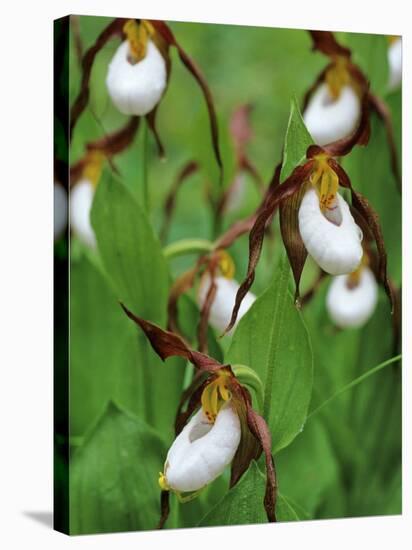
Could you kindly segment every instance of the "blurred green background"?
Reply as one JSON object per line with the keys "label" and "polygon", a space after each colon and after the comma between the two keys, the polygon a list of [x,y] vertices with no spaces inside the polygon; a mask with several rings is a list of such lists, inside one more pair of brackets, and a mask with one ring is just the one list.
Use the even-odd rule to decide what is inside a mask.
{"label": "blurred green background", "polygon": [[[87,250],[72,238],[70,269],[70,432],[73,455],[72,532],[83,532],[154,528],[158,511],[156,478],[173,437],[172,425],[186,366],[179,359],[162,365],[132,325],[126,320],[117,303],[119,294],[110,272],[107,277],[107,259]],[[389,366],[343,395],[308,420],[301,434],[276,456],[280,489],[294,503],[300,519],[341,517],[401,513],[401,372],[398,364]],[[249,101],[254,107],[251,118],[254,136],[247,151],[267,184],[281,157],[292,97],[300,99],[328,60],[311,49],[311,40],[307,31],[174,22],[169,23],[180,44],[201,68],[212,91],[218,116],[225,171],[225,186],[230,184],[234,174],[234,153],[227,125],[235,107]],[[218,174],[213,155],[205,103],[197,84],[172,50],[172,72],[169,86],[158,110],[158,128],[167,151],[167,161],[159,161],[153,139],[149,136],[147,164],[150,199],[149,220],[156,236],[162,224],[164,199],[179,169],[189,160],[199,161],[202,169],[181,188],[168,242],[191,237],[212,238],[212,214],[204,195],[206,181],[216,185]],[[302,314],[312,342],[314,361],[314,384],[310,410],[367,370],[395,355],[389,310],[383,291],[374,317],[363,329],[339,331],[329,321],[324,307],[327,280]],[[344,163],[356,189],[361,190],[370,200],[381,218],[388,251],[390,275],[398,286],[401,280],[401,202],[390,168],[384,130],[379,120],[372,119],[373,134],[369,147],[357,149]],[[87,143],[122,126],[128,120],[113,107],[105,87],[106,68],[120,42],[114,39],[97,55],[92,72],[90,103],[78,121],[71,145],[71,164],[82,157]],[[338,39],[353,48],[353,55],[371,80],[371,89],[387,99],[394,117],[397,143],[400,151],[401,93],[387,93],[387,37],[338,33]],[[134,272],[136,284],[154,286],[138,313],[164,325],[165,321],[164,295],[153,308],[150,301],[162,293],[161,278],[169,281],[195,262],[195,255],[174,260],[166,267],[156,237],[148,236],[157,261],[157,276],[150,269],[151,257]],[[199,500],[185,506],[174,506],[170,526],[196,526],[227,491],[227,476],[213,483]],[[114,159],[121,178],[137,202],[141,204],[142,139],[141,131],[130,148]],[[273,279],[276,265],[284,250],[275,221],[273,242],[266,242],[253,290],[259,296]],[[87,50],[110,19],[81,16],[78,21],[82,47]],[[254,211],[260,199],[250,180],[243,206],[224,220],[224,227]],[[72,34],[70,35],[70,106],[79,92],[80,69]],[[230,251],[236,263],[238,281],[244,276],[248,257],[247,237],[242,237]],[[194,327],[198,311],[189,299],[183,303],[184,324]],[[309,260],[303,279],[303,291],[311,281],[315,271]],[[227,341],[213,343],[221,357],[228,345]],[[142,503],[139,489],[127,490],[127,484],[142,489],[147,498]],[[124,458],[127,464],[121,473],[114,465]],[[150,425],[156,434],[147,431],[140,422]]]}

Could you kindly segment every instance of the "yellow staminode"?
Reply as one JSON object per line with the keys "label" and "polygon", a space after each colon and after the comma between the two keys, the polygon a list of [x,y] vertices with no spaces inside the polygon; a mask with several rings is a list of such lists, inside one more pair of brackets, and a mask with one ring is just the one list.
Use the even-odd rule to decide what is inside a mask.
{"label": "yellow staminode", "polygon": [[146,56],[147,44],[149,38],[153,33],[153,26],[147,21],[143,20],[139,23],[134,19],[130,19],[124,24],[123,30],[129,43],[130,57],[132,62],[136,63],[142,60]]}
{"label": "yellow staminode", "polygon": [[218,413],[223,404],[231,399],[231,394],[228,383],[231,375],[225,371],[219,371],[218,376],[210,383],[206,387],[203,391],[201,398],[201,402],[203,410],[209,422],[214,423]]}
{"label": "yellow staminode", "polygon": [[342,88],[350,82],[350,75],[348,71],[347,65],[347,61],[346,57],[342,56],[337,56],[334,60],[333,64],[327,71],[325,76],[325,80],[328,86],[331,96],[335,100],[339,98]]}
{"label": "yellow staminode", "polygon": [[363,256],[358,268],[347,276],[347,280],[346,284],[349,289],[352,289],[358,286],[363,271],[369,264],[369,255],[364,252]]}
{"label": "yellow staminode", "polygon": [[233,261],[230,255],[226,251],[222,250],[219,253],[219,260],[218,265],[221,273],[224,277],[229,279],[233,279],[235,272],[235,266]]}
{"label": "yellow staminode", "polygon": [[334,206],[339,185],[339,179],[336,173],[328,164],[328,157],[320,154],[316,161],[316,167],[310,178],[312,184],[316,190],[319,198],[319,202],[321,210],[324,211]]}
{"label": "yellow staminode", "polygon": [[101,176],[103,165],[105,158],[105,154],[97,150],[93,150],[88,152],[82,174],[84,178],[88,180],[95,186],[96,186]]}
{"label": "yellow staminode", "polygon": [[391,45],[396,42],[400,39],[400,37],[396,35],[389,35],[387,36],[387,40],[389,44],[390,45]]}
{"label": "yellow staminode", "polygon": [[159,472],[159,477],[158,481],[159,485],[162,490],[167,491],[170,489],[167,482],[166,477],[163,472]]}

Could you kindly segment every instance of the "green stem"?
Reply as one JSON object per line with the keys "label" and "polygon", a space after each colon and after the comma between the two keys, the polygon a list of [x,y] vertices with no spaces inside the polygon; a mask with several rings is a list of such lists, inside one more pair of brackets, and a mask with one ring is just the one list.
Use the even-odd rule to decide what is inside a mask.
{"label": "green stem", "polygon": [[185,239],[172,243],[166,246],[163,250],[164,255],[167,259],[171,259],[179,256],[202,252],[211,252],[214,247],[213,243],[207,240],[203,239]]}
{"label": "green stem", "polygon": [[375,367],[371,369],[348,384],[344,386],[335,393],[312,411],[311,411],[307,417],[307,419],[311,418],[312,416],[316,414],[333,400],[342,394],[346,391],[352,388],[365,380],[387,366],[396,362],[401,359],[401,355],[398,355],[381,363]]}

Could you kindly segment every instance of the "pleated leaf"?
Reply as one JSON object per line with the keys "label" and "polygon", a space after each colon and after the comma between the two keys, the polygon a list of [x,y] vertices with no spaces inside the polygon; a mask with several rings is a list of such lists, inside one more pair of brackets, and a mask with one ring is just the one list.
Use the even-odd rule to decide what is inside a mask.
{"label": "pleated leaf", "polygon": [[159,501],[158,472],[162,470],[166,449],[164,443],[154,430],[135,417],[123,411],[111,402],[83,445],[75,453],[71,463],[70,484],[70,534],[86,534],[155,529],[159,520],[160,512]]}

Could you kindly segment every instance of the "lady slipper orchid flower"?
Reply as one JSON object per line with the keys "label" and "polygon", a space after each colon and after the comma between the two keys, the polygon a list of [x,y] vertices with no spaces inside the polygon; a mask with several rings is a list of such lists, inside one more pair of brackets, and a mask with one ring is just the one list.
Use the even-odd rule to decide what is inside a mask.
{"label": "lady slipper orchid flower", "polygon": [[167,331],[135,315],[122,304],[123,309],[129,318],[137,324],[149,340],[154,351],[164,360],[171,356],[180,356],[191,362],[199,374],[182,396],[176,420],[176,438],[167,455],[164,470],[160,475],[159,482],[161,489],[161,508],[162,512],[159,527],[163,527],[169,512],[169,495],[172,490],[184,502],[192,499],[198,491],[221,475],[225,467],[231,464],[231,486],[235,485],[250,465],[251,461],[258,458],[263,451],[265,456],[266,472],[266,490],[263,504],[269,521],[276,521],[275,509],[276,505],[276,479],[273,458],[271,454],[271,436],[265,420],[253,409],[251,396],[247,388],[240,383],[230,365],[224,366],[206,354],[190,349],[183,339],[175,333]]}
{"label": "lady slipper orchid flower", "polygon": [[133,20],[129,20],[124,27],[127,39],[120,44],[109,66],[106,82],[109,93],[114,104],[123,114],[143,116],[152,111],[162,97],[167,84],[167,69],[165,60],[155,44],[150,37],[154,35],[154,30],[150,23],[144,21],[139,25]]}
{"label": "lady slipper orchid flower", "polygon": [[67,226],[68,216],[68,203],[67,192],[63,185],[56,180],[54,183],[54,241],[57,241],[63,235],[65,231]]}
{"label": "lady slipper orchid flower", "polygon": [[104,158],[101,152],[97,151],[89,152],[84,160],[81,178],[72,187],[70,193],[70,228],[83,244],[92,249],[96,248],[96,238],[90,220],[90,214],[94,197],[95,190],[101,175],[102,165]]}
{"label": "lady slipper orchid flower", "polygon": [[[215,249],[209,254],[201,256],[194,267],[177,278],[170,291],[168,306],[168,328],[179,333],[177,302],[181,295],[193,287],[198,276],[200,275],[200,279],[196,297],[197,303],[200,309],[200,320],[198,328],[198,344],[201,351],[207,351],[207,334],[208,324],[220,332],[224,330],[230,319],[231,313],[239,287],[238,283],[234,280],[235,266],[231,257],[223,248],[223,244],[228,245],[233,241],[230,234],[227,242],[220,244],[221,248]],[[240,316],[244,316],[257,297],[251,292],[246,295],[240,311]]]}
{"label": "lady slipper orchid flower", "polygon": [[374,275],[369,267],[362,265],[358,270],[351,274],[347,275],[341,275],[333,278],[327,293],[326,304],[329,315],[333,322],[340,328],[357,328],[363,326],[369,319],[373,313],[377,304],[378,292],[378,286]]}
{"label": "lady slipper orchid flower", "polygon": [[[367,143],[369,136],[369,120],[370,112],[375,112],[384,124],[391,158],[391,167],[399,187],[401,182],[391,114],[390,110],[384,101],[371,92],[368,80],[360,68],[352,60],[352,53],[350,49],[339,44],[331,32],[321,31],[310,31],[313,43],[313,49],[321,52],[329,58],[330,62],[320,74],[305,95],[303,103],[303,117],[306,125],[315,142],[321,146],[329,145],[335,142],[344,141],[356,135],[356,143],[362,145]],[[400,60],[395,58],[399,53],[398,45],[393,51],[394,63],[394,81],[396,71],[395,66],[399,66]]]}
{"label": "lady slipper orchid flower", "polygon": [[175,440],[167,455],[164,470],[160,477],[159,483],[162,489],[169,490],[179,493],[199,491],[222,474],[224,470],[233,460],[240,442],[241,435],[240,420],[230,404],[225,404],[217,414],[216,419],[213,421],[208,418],[202,408],[194,415]]}
{"label": "lady slipper orchid flower", "polygon": [[314,43],[314,48],[319,50],[330,58],[331,62],[321,74],[306,96],[305,101],[303,117],[306,125],[315,142],[321,146],[334,142],[347,137],[354,132],[361,118],[362,104],[362,97],[367,91],[367,81],[359,70],[351,61],[351,54],[350,50],[338,44],[331,33],[311,31],[311,35]]}
{"label": "lady slipper orchid flower", "polygon": [[220,182],[223,177],[223,166],[220,151],[217,118],[211,92],[201,71],[183,49],[166,23],[164,21],[116,18],[100,33],[95,42],[84,54],[82,62],[82,78],[80,91],[71,109],[70,118],[70,136],[78,120],[88,103],[90,94],[90,79],[94,61],[97,54],[112,38],[120,38],[121,42],[108,68],[106,83],[113,102],[122,113],[146,117],[147,123],[155,138],[160,155],[164,157],[164,149],[156,128],[156,110],[168,86],[171,68],[170,48],[175,48],[182,63],[195,79],[201,90],[205,100],[209,117],[213,150],[220,173]]}
{"label": "lady slipper orchid flower", "polygon": [[[209,317],[209,321],[213,328],[217,330],[219,334],[223,332],[230,320],[231,314],[235,300],[239,285],[235,280],[219,275],[214,278],[214,283],[216,286],[216,292],[210,308]],[[197,296],[197,300],[200,310],[205,304],[209,290],[213,284],[212,276],[206,271],[201,278],[198,290]],[[237,322],[232,330],[236,327],[238,322],[250,308],[256,299],[256,297],[252,292],[248,292],[245,297],[240,307]]]}
{"label": "lady slipper orchid flower", "polygon": [[[322,269],[333,275],[348,274],[356,270],[361,263],[363,252],[361,243],[364,230],[370,233],[376,244],[379,259],[377,273],[390,299],[393,312],[393,294],[386,272],[386,254],[383,237],[378,218],[366,198],[354,189],[348,175],[334,157],[346,155],[358,141],[356,135],[323,148],[316,145],[308,146],[305,163],[296,167],[284,182],[280,183],[281,165],[277,166],[265,199],[258,212],[249,236],[249,262],[247,274],[237,293],[235,304],[230,322],[225,332],[230,331],[235,324],[243,300],[253,283],[256,267],[260,257],[266,226],[279,207],[280,213],[280,224],[282,237],[291,266],[295,282],[295,301],[299,304],[299,285],[308,252]],[[339,192],[339,187],[348,189],[351,194],[351,209]],[[363,132],[362,124],[356,132]]]}
{"label": "lady slipper orchid flower", "polygon": [[96,248],[96,239],[90,221],[90,214],[93,201],[96,184],[88,179],[81,179],[71,191],[70,198],[70,226],[74,234],[78,237],[81,242],[92,249]]}
{"label": "lady slipper orchid flower", "polygon": [[90,215],[95,191],[101,176],[103,164],[106,160],[112,163],[112,167],[116,170],[112,160],[115,155],[123,151],[131,144],[139,126],[139,118],[131,117],[128,123],[119,130],[86,145],[86,154],[70,168],[70,225],[73,232],[85,245],[91,248],[96,248],[96,240],[90,220]]}
{"label": "lady slipper orchid flower", "polygon": [[388,86],[390,90],[394,90],[400,86],[402,81],[402,41],[400,37],[390,37],[390,43],[388,49],[389,78]]}
{"label": "lady slipper orchid flower", "polygon": [[361,113],[361,100],[353,87],[349,85],[344,85],[339,91],[339,95],[335,98],[332,94],[327,83],[322,83],[313,94],[304,112],[303,117],[306,125],[315,142],[322,146],[343,138],[351,134],[355,129],[359,121]]}

